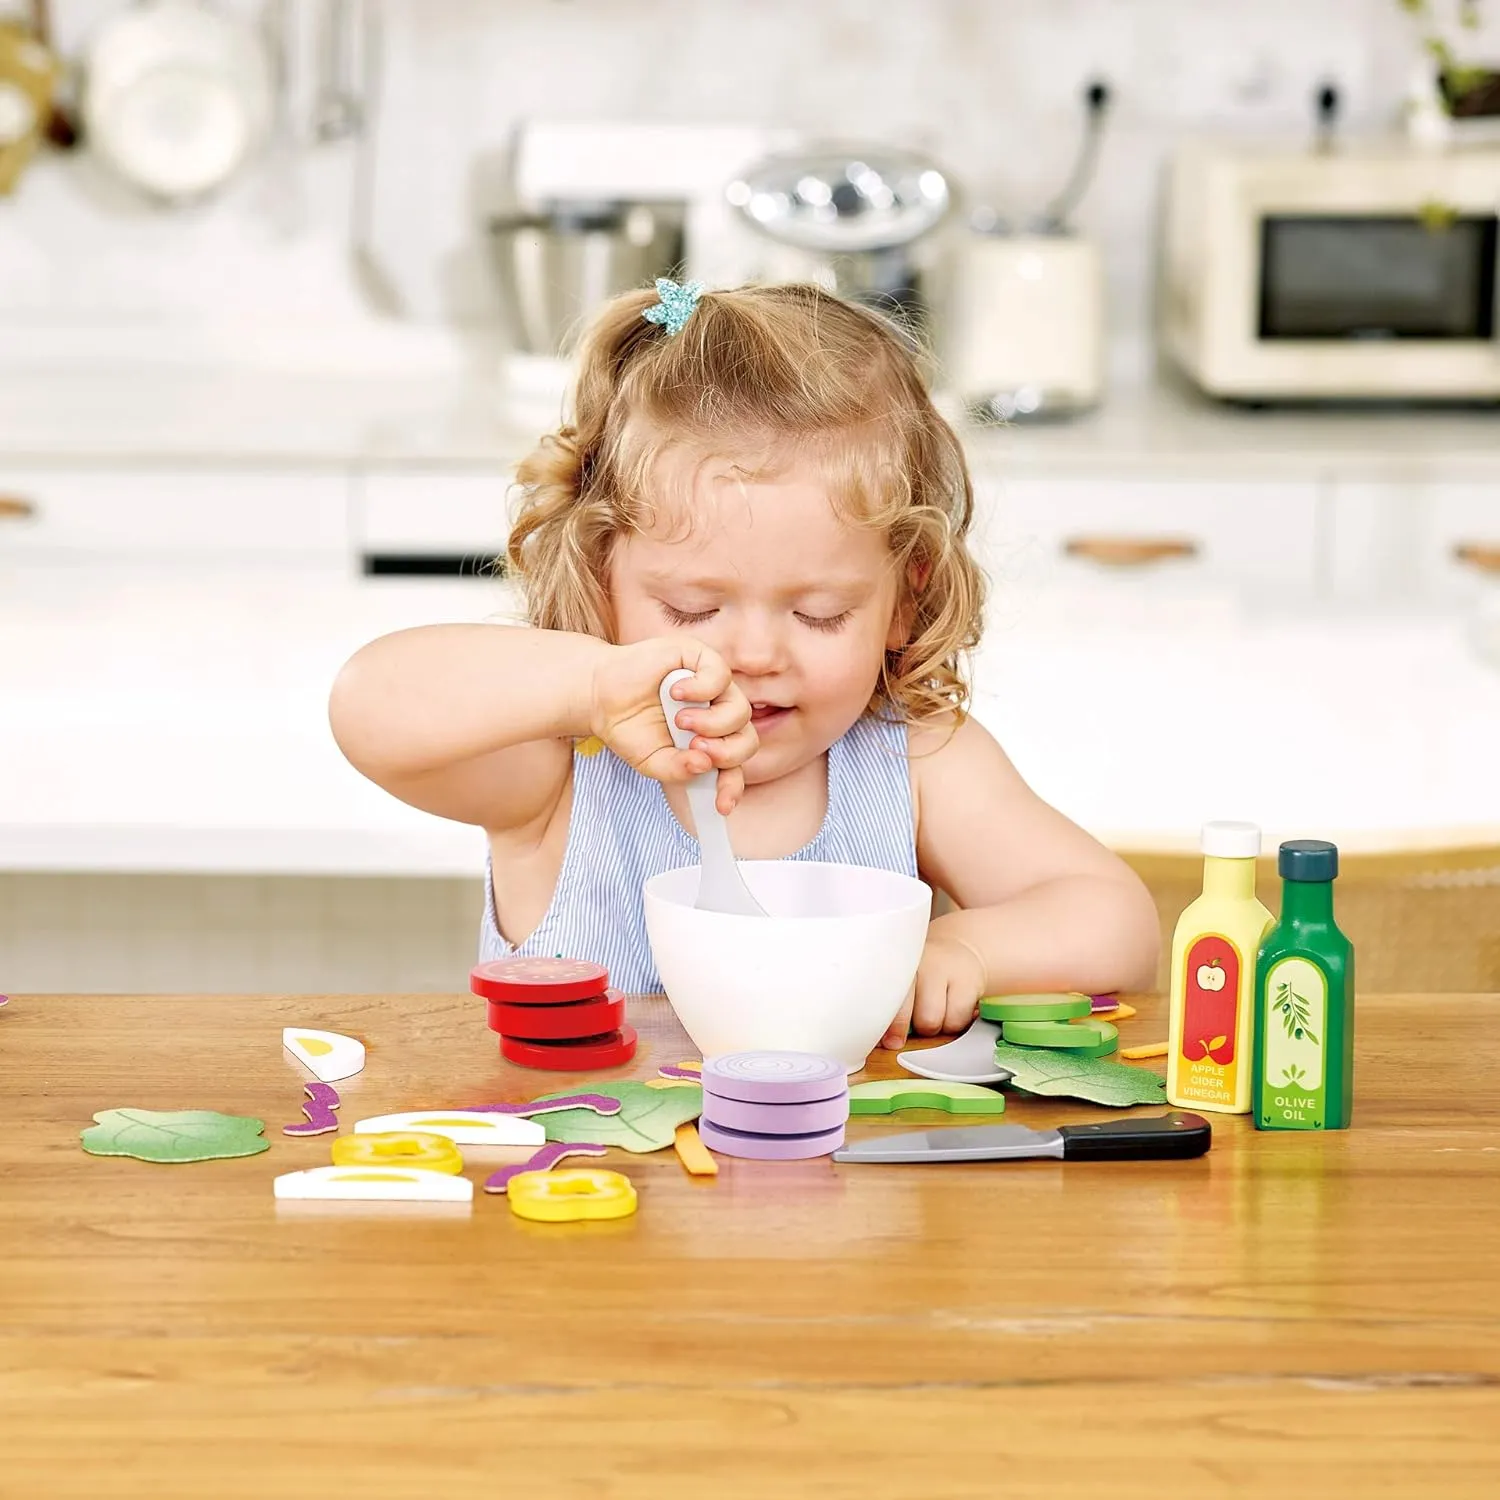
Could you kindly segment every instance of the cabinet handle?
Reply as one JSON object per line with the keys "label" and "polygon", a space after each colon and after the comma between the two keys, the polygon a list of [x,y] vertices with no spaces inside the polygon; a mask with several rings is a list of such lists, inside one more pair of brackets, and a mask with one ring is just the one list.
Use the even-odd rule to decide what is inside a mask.
{"label": "cabinet handle", "polygon": [[1195,557],[1199,550],[1197,542],[1184,538],[1143,538],[1096,536],[1082,536],[1067,539],[1062,546],[1066,556],[1085,559],[1109,567],[1141,567],[1165,560]]}
{"label": "cabinet handle", "polygon": [[1453,553],[1455,560],[1486,573],[1500,573],[1500,543],[1459,543],[1454,546]]}
{"label": "cabinet handle", "polygon": [[18,496],[0,494],[0,521],[11,520],[25,520],[34,518],[37,514],[37,508],[34,503]]}

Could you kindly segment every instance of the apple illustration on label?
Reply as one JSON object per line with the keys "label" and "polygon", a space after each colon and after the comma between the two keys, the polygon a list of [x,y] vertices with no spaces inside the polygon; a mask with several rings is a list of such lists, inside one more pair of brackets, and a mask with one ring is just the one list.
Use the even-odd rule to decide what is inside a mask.
{"label": "apple illustration on label", "polygon": [[1183,960],[1186,980],[1182,1028],[1178,1045],[1183,1059],[1196,1064],[1211,1063],[1223,1068],[1233,1065],[1236,1054],[1239,988],[1242,972],[1240,954],[1233,944],[1220,934],[1205,934],[1194,942]]}

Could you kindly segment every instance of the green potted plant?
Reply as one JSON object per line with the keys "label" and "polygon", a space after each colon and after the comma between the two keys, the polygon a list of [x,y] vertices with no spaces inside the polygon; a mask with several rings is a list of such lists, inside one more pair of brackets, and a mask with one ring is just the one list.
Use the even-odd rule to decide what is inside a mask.
{"label": "green potted plant", "polygon": [[1416,26],[1423,60],[1407,99],[1408,127],[1416,137],[1428,134],[1446,140],[1449,120],[1500,115],[1500,71],[1459,59],[1452,33],[1474,33],[1483,21],[1482,0],[1396,0]]}

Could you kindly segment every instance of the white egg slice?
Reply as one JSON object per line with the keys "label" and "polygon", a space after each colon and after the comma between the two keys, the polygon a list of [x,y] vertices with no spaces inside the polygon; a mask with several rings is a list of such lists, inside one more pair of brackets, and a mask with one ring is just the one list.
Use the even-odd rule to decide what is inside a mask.
{"label": "white egg slice", "polygon": [[306,1028],[288,1027],[283,1029],[283,1046],[322,1082],[333,1083],[357,1074],[364,1068],[366,1058],[364,1045],[356,1039],[335,1032]]}
{"label": "white egg slice", "polygon": [[536,1120],[479,1111],[451,1110],[401,1112],[357,1121],[354,1127],[355,1134],[414,1131],[443,1136],[459,1145],[529,1146],[545,1144],[546,1136],[544,1125]]}
{"label": "white egg slice", "polygon": [[282,1174],[273,1180],[274,1197],[278,1199],[336,1201],[472,1202],[473,1182],[463,1177],[429,1170],[393,1165],[374,1166],[328,1166]]}

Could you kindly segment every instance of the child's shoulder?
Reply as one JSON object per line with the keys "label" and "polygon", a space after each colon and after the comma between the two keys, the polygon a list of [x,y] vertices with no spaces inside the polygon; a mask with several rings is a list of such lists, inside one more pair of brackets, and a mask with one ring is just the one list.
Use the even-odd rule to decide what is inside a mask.
{"label": "child's shoulder", "polygon": [[946,847],[962,847],[994,837],[985,825],[1008,826],[1014,823],[1030,794],[1015,767],[989,729],[971,716],[954,713],[908,726],[910,777],[919,846],[930,859],[936,856],[934,840]]}
{"label": "child's shoulder", "polygon": [[995,746],[995,742],[986,729],[969,715],[955,710],[914,720],[887,705],[866,711],[845,734],[843,739],[903,745],[915,772],[921,762],[947,765],[954,759],[972,754],[979,745]]}
{"label": "child's shoulder", "polygon": [[918,720],[906,719],[905,726],[908,749],[914,762],[949,756],[961,738],[969,737],[976,728],[981,735],[986,732],[966,714],[952,711],[934,716],[928,716]]}
{"label": "child's shoulder", "polygon": [[1009,767],[1009,761],[994,736],[973,715],[955,712],[909,722],[906,727],[907,746],[914,780],[918,785],[935,783],[939,779],[949,784],[956,778],[980,777]]}

